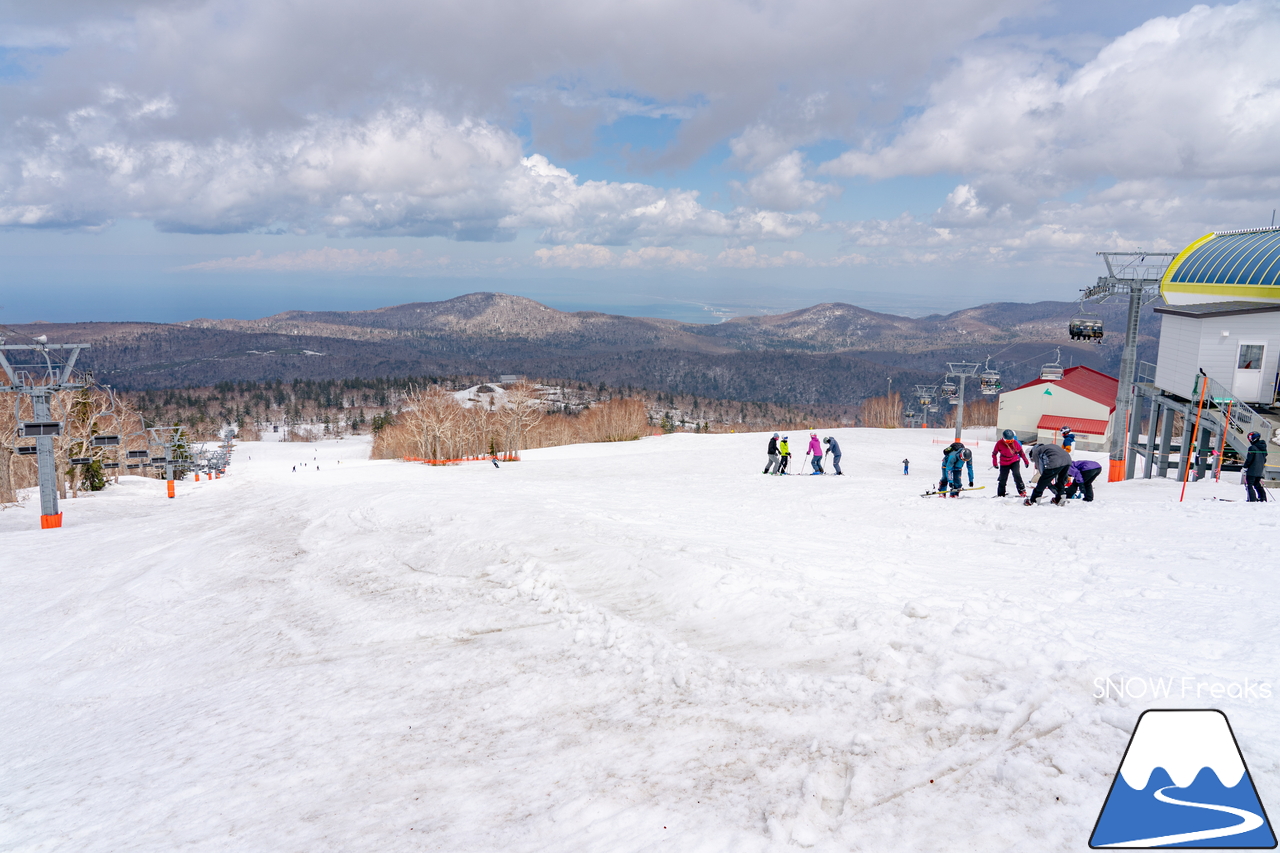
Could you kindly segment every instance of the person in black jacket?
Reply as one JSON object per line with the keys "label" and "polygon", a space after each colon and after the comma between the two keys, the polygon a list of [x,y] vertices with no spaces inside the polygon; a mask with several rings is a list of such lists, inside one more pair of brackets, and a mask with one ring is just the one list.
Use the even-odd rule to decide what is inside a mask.
{"label": "person in black jacket", "polygon": [[1040,474],[1035,488],[1029,497],[1024,500],[1024,506],[1033,506],[1048,487],[1056,494],[1052,501],[1055,505],[1064,500],[1065,490],[1072,458],[1063,447],[1052,444],[1038,444],[1030,450],[1030,460]]}
{"label": "person in black jacket", "polygon": [[1262,484],[1268,452],[1265,442],[1260,434],[1256,432],[1249,432],[1248,437],[1250,445],[1245,458],[1245,481],[1247,492],[1247,502],[1264,502],[1268,500],[1265,489]]}
{"label": "person in black jacket", "polygon": [[763,472],[765,474],[777,474],[781,473],[780,467],[782,459],[780,451],[778,446],[779,434],[775,432],[770,439],[767,450],[767,454],[769,460]]}

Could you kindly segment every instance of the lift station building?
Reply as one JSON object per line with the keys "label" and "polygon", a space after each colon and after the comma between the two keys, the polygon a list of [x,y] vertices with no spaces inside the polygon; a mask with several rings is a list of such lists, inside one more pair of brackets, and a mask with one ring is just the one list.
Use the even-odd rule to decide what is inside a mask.
{"label": "lift station building", "polygon": [[1076,446],[1088,450],[1105,450],[1109,446],[1112,416],[1116,407],[1118,380],[1088,367],[1077,366],[1064,369],[1061,379],[1036,379],[1000,395],[996,430],[1013,429],[1022,442],[1059,443],[1061,427],[1070,427],[1077,437]]}

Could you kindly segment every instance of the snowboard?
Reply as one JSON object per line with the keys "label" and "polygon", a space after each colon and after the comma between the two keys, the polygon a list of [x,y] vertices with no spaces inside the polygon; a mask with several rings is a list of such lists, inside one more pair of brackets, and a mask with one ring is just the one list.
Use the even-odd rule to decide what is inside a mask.
{"label": "snowboard", "polygon": [[[950,494],[951,490],[948,489],[943,491],[935,490],[928,491],[920,496],[922,497],[937,496],[944,496]],[[985,489],[985,486],[977,486],[975,487],[963,488],[959,490],[960,492],[981,490]]]}

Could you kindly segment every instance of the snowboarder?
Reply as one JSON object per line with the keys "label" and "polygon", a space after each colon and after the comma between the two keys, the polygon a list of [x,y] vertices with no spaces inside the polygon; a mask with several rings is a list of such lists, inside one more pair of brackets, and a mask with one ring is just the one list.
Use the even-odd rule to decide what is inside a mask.
{"label": "snowboarder", "polygon": [[816,432],[811,432],[810,439],[806,455],[811,457],[810,461],[813,468],[811,475],[820,475],[824,473],[822,465],[823,452],[821,443]]}
{"label": "snowboarder", "polygon": [[1074,498],[1077,492],[1082,493],[1084,502],[1092,502],[1094,497],[1093,482],[1101,473],[1102,467],[1099,463],[1089,460],[1073,461],[1069,467],[1067,484],[1065,496],[1069,499]]}
{"label": "snowboarder", "polygon": [[909,459],[904,457],[903,464],[903,470],[904,476],[909,474]]}
{"label": "snowboarder", "polygon": [[788,467],[791,456],[789,448],[789,437],[783,436],[778,445],[778,448],[781,459],[781,463],[779,469],[780,474],[788,474]]}
{"label": "snowboarder", "polygon": [[1006,428],[1002,434],[1002,439],[995,444],[992,453],[992,465],[1000,470],[996,497],[1005,497],[1007,492],[1007,481],[1011,474],[1020,497],[1026,497],[1026,489],[1020,472],[1021,464],[1031,465],[1014,431]]}
{"label": "snowboarder", "polygon": [[960,442],[954,442],[944,450],[942,469],[942,477],[939,484],[939,492],[946,491],[950,486],[950,497],[958,497],[961,490],[961,475],[965,463],[964,456],[965,446]]}
{"label": "snowboarder", "polygon": [[1247,502],[1266,502],[1268,498],[1262,483],[1268,453],[1266,444],[1260,433],[1255,431],[1248,434],[1250,445],[1246,453],[1244,473],[1247,495]]}
{"label": "snowboarder", "polygon": [[1062,436],[1061,441],[1061,447],[1068,453],[1073,452],[1073,447],[1076,437],[1070,427],[1064,425],[1060,431]]}
{"label": "snowboarder", "polygon": [[841,451],[839,444],[833,437],[826,437],[823,441],[827,446],[827,450],[832,456],[832,463],[836,475],[843,475],[840,467]]}
{"label": "snowboarder", "polygon": [[775,432],[770,439],[767,450],[768,462],[763,472],[765,474],[780,474],[781,458],[778,445],[779,439],[779,433]]}
{"label": "snowboarder", "polygon": [[1040,474],[1035,488],[1029,497],[1024,500],[1024,506],[1033,506],[1043,494],[1046,488],[1050,488],[1055,494],[1052,503],[1058,506],[1062,502],[1069,470],[1072,460],[1070,455],[1062,447],[1052,444],[1037,444],[1031,449],[1030,459]]}

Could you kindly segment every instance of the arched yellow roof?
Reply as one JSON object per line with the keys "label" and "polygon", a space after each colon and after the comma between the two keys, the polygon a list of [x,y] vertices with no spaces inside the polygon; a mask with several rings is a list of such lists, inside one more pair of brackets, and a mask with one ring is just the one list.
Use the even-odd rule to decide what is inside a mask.
{"label": "arched yellow roof", "polygon": [[1161,293],[1168,304],[1187,304],[1239,300],[1270,302],[1280,302],[1280,227],[1230,232],[1218,232],[1203,236],[1186,247],[1167,268],[1161,283]]}

